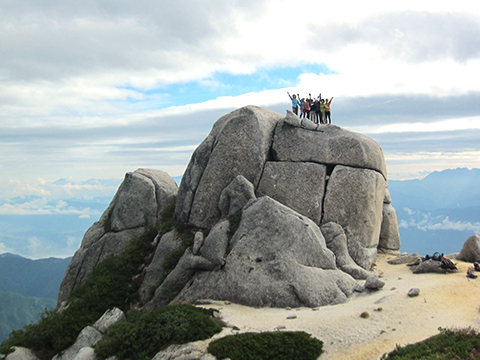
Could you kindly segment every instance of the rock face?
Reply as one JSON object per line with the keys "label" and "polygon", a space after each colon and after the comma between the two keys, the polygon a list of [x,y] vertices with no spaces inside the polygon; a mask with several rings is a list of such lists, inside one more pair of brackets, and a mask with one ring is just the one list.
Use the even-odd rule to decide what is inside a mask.
{"label": "rock face", "polygon": [[67,300],[71,292],[85,281],[87,276],[95,266],[108,256],[120,254],[128,245],[133,238],[143,233],[146,229],[157,226],[160,214],[165,206],[175,200],[178,188],[173,179],[166,172],[155,170],[139,169],[131,173],[127,173],[111,203],[97,222],[90,227],[85,234],[80,247],[75,254],[67,269],[66,274],[59,291],[58,304],[60,305]]}
{"label": "rock face", "polygon": [[[346,130],[334,125],[318,125],[287,112],[287,116],[253,106],[247,106],[223,116],[214,124],[211,132],[195,151],[184,175],[178,192],[173,180],[160,171],[140,170],[127,175],[112,203],[99,221],[89,229],[67,272],[59,297],[60,302],[66,300],[70,292],[83,281],[92,268],[107,255],[117,254],[124,249],[132,237],[148,227],[160,225],[159,213],[176,195],[175,220],[192,229],[193,245],[186,249],[175,229],[158,240],[152,262],[145,267],[140,292],[140,305],[146,310],[177,300],[197,301],[206,298],[230,301],[251,306],[319,306],[344,302],[359,287],[355,279],[367,279],[378,250],[398,252],[400,244],[395,212],[387,188],[387,173],[382,150],[376,142],[366,136]],[[163,275],[164,266],[172,253],[184,252],[173,271]]]}
{"label": "rock face", "polygon": [[231,251],[226,255],[225,265],[210,272],[197,272],[179,295],[178,299],[193,301],[203,298],[227,300],[256,307],[317,306],[344,302],[357,286],[354,279],[337,269],[335,263],[335,255],[326,246],[324,238],[318,226],[309,219],[268,197],[262,197],[249,203],[244,209],[238,229],[230,241]]}
{"label": "rock face", "polygon": [[277,123],[284,117],[277,113],[252,106],[248,106],[235,111],[220,118],[215,124],[211,133],[195,151],[182,180],[182,189],[178,197],[176,212],[178,219],[201,228],[210,228],[220,219],[220,211],[218,204],[222,192],[238,175],[242,175],[256,187],[259,181],[266,161],[269,156],[272,136]]}

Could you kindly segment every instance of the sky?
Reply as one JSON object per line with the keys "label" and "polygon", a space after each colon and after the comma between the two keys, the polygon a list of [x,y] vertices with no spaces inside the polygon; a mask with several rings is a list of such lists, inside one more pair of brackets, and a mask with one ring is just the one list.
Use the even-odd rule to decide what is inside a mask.
{"label": "sky", "polygon": [[84,217],[98,214],[98,210],[70,207],[68,201],[111,197],[125,173],[142,167],[163,170],[175,177],[182,175],[194,150],[207,135],[218,117],[245,105],[256,105],[283,113],[292,106],[286,92],[334,98],[332,105],[332,120],[334,124],[365,134],[378,141],[385,153],[389,178],[397,180],[419,178],[433,171],[461,167],[471,168],[480,167],[480,10],[472,1],[439,2],[425,1],[337,1],[333,2],[266,0],[141,1],[111,0],[0,0],[0,214],[77,214]]}

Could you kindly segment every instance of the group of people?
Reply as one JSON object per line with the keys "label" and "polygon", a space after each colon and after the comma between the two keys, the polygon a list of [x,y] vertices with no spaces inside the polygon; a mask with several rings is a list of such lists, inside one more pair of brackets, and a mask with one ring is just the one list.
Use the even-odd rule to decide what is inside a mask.
{"label": "group of people", "polygon": [[317,124],[331,124],[331,114],[330,107],[332,102],[333,98],[332,96],[330,100],[326,99],[322,99],[321,94],[316,98],[312,98],[310,93],[308,98],[300,98],[299,94],[291,96],[289,92],[287,92],[292,102],[292,110],[298,117],[298,111],[300,108],[300,118],[307,118]]}

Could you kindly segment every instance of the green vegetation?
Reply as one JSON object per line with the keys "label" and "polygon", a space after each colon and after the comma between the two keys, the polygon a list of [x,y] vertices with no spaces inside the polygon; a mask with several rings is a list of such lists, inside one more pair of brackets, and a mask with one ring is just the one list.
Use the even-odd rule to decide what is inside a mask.
{"label": "green vegetation", "polygon": [[184,246],[188,247],[193,245],[194,235],[191,227],[184,223],[175,220],[174,216],[176,203],[172,201],[172,203],[166,206],[160,214],[162,225],[159,231],[159,236],[162,236],[171,230],[176,229],[178,237],[181,239]]}
{"label": "green vegetation", "polygon": [[226,358],[233,360],[289,360],[293,359],[300,360],[315,360],[322,354],[323,342],[304,332],[267,332],[263,333],[247,333],[229,336],[211,342],[207,350],[219,359]]}
{"label": "green vegetation", "polygon": [[439,328],[441,334],[439,334],[419,343],[408,345],[404,347],[398,347],[393,351],[383,356],[382,359],[389,359],[406,360],[421,359],[428,360],[432,359],[441,360],[457,360],[480,359],[480,334],[476,331],[470,328],[464,329],[445,329]]}
{"label": "green vegetation", "polygon": [[136,301],[137,291],[140,284],[138,273],[141,266],[153,251],[153,240],[157,233],[157,229],[151,229],[132,241],[125,251],[117,257],[111,256],[102,261],[90,274],[86,282],[79,287],[71,294],[68,307],[63,312],[46,311],[42,314],[41,319],[37,324],[28,325],[22,330],[13,331],[8,339],[0,345],[0,353],[7,354],[12,346],[22,346],[33,350],[41,360],[50,359],[55,354],[65,349],[74,343],[79,332],[86,326],[93,324],[106,310],[117,307],[125,311]]}
{"label": "green vegetation", "polygon": [[131,312],[125,322],[110,327],[105,337],[95,347],[97,354],[103,359],[114,355],[121,359],[146,360],[153,358],[155,354],[173,344],[180,344],[207,339],[221,331],[222,327],[219,321],[213,317],[213,310],[200,309],[189,305],[175,305],[158,308],[148,313]]}
{"label": "green vegetation", "polygon": [[178,263],[180,259],[183,255],[187,247],[183,246],[182,246],[177,249],[171,252],[165,259],[163,263],[163,271],[161,276],[160,277],[160,283],[162,283],[170,273],[174,270]]}

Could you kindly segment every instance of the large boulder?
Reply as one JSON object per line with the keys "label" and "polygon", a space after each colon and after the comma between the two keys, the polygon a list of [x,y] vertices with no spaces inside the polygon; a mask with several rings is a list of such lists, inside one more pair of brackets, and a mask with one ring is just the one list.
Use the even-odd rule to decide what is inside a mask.
{"label": "large boulder", "polygon": [[30,350],[26,348],[20,347],[13,347],[13,352],[9,354],[5,357],[5,360],[39,360],[34,353]]}
{"label": "large boulder", "polygon": [[323,164],[343,165],[374,170],[382,174],[385,179],[387,178],[386,166],[382,149],[374,140],[362,134],[352,132],[334,125],[318,125],[316,130],[308,130],[301,127],[292,126],[291,123],[283,122],[276,129],[275,136],[272,148],[275,161],[312,162]]}
{"label": "large boulder", "polygon": [[277,122],[284,117],[280,114],[253,106],[247,106],[222,117],[214,127],[211,133],[195,152],[183,178],[180,186],[176,210],[176,218],[199,228],[210,228],[217,222],[221,215],[218,204],[222,191],[240,174],[256,187],[260,179],[265,162],[269,159],[271,140]]}
{"label": "large boulder", "polygon": [[[211,132],[193,153],[177,193],[176,185],[165,173],[142,169],[128,174],[105,213],[87,232],[67,271],[59,296],[59,302],[67,300],[71,291],[84,282],[91,269],[110,254],[117,255],[126,248],[132,239],[151,226],[162,226],[161,211],[176,195],[175,220],[175,230],[154,241],[156,248],[152,261],[141,268],[140,305],[147,310],[178,300],[197,301],[206,298],[231,301],[251,306],[317,306],[344,302],[357,288],[356,279],[367,279],[378,250],[398,251],[400,244],[396,215],[387,189],[387,173],[382,150],[375,140],[333,125],[314,124],[307,119],[300,119],[289,111],[286,117],[272,111],[249,105],[223,116],[214,124]],[[187,226],[195,235],[192,245],[178,237]],[[173,270],[167,274],[164,264],[182,256]]]}
{"label": "large boulder", "polygon": [[139,169],[133,172],[126,174],[124,179],[112,201],[99,220],[90,227],[85,234],[80,247],[73,257],[68,267],[60,288],[58,300],[59,306],[66,301],[72,291],[83,283],[93,268],[109,255],[117,256],[126,248],[132,239],[142,234],[148,229],[158,226],[160,214],[166,205],[175,200],[178,188],[173,179],[167,173],[157,170]]}
{"label": "large boulder", "polygon": [[152,298],[155,290],[160,284],[164,271],[165,262],[171,254],[179,250],[183,244],[181,240],[177,235],[177,230],[172,230],[161,237],[156,247],[153,259],[146,269],[144,279],[140,287],[139,292],[141,302],[145,303]]}
{"label": "large boulder", "polygon": [[82,330],[78,336],[74,344],[67,349],[58,354],[54,356],[52,360],[85,360],[89,359],[93,360],[95,359],[95,355],[93,350],[93,346],[102,338],[102,334],[97,330],[94,327],[88,326]]}
{"label": "large boulder", "polygon": [[267,162],[257,191],[258,196],[268,196],[313,220],[316,224],[320,224],[326,179],[326,166],[310,162]]}
{"label": "large boulder", "polygon": [[382,212],[386,183],[382,175],[376,171],[339,165],[334,168],[329,180],[324,202],[324,216],[321,223],[334,222],[341,225],[347,237],[348,252],[356,263],[368,271],[376,258],[382,219]]}
{"label": "large boulder", "polygon": [[338,223],[330,222],[321,226],[321,230],[326,242],[327,248],[331,250],[335,255],[336,266],[343,271],[356,279],[366,279],[370,273],[355,263],[348,251],[347,242],[347,238],[343,229]]}
{"label": "large boulder", "polygon": [[480,262],[480,233],[471,236],[467,239],[462,248],[459,255],[459,259],[468,262]]}
{"label": "large boulder", "polygon": [[319,306],[344,302],[357,286],[353,278],[337,269],[335,265],[335,255],[327,248],[321,231],[313,221],[268,197],[262,197],[249,203],[244,209],[239,226],[229,243],[230,251],[225,260],[225,265],[212,271],[199,271],[184,288],[177,298],[193,302],[206,298],[228,300],[238,303],[256,307],[269,306],[273,307],[296,306]]}
{"label": "large boulder", "polygon": [[380,238],[378,246],[378,250],[388,253],[398,253],[401,245],[396,212],[395,208],[390,204],[383,204]]}

